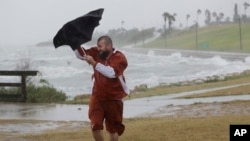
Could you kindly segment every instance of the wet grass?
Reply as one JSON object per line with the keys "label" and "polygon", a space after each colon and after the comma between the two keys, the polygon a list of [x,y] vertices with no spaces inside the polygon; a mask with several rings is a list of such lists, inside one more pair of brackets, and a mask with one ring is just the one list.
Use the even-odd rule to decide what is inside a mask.
{"label": "wet grass", "polygon": [[[250,23],[243,23],[242,26],[242,38],[243,50],[240,50],[239,31],[239,25],[237,24],[220,25],[203,27],[198,29],[198,43],[199,47],[197,48],[196,49],[195,34],[195,30],[187,30],[176,33],[172,33],[172,36],[167,38],[167,48],[177,49],[204,50],[224,51],[249,52],[250,52]],[[164,45],[164,41],[163,37],[159,37],[159,38],[145,45],[145,47],[150,48],[165,48]],[[205,46],[203,45],[206,44]]]}
{"label": "wet grass", "polygon": [[150,88],[145,91],[141,92],[138,92],[135,94],[130,95],[127,99],[141,98],[144,97],[156,96],[170,94],[184,92],[198,90],[213,88],[220,87],[235,85],[239,84],[248,83],[250,82],[250,75],[242,75],[235,77],[237,76],[228,77],[224,80],[219,80],[215,82],[211,83],[196,84],[184,86],[172,85],[174,86],[158,86]]}
{"label": "wet grass", "polygon": [[75,99],[71,100],[68,100],[62,103],[65,104],[88,104],[90,99],[90,94],[82,94],[84,95],[79,95],[73,98]]}
{"label": "wet grass", "polygon": [[245,86],[241,86],[230,88],[219,90],[213,91],[197,94],[192,94],[187,96],[179,97],[177,98],[188,98],[186,99],[195,98],[209,97],[220,96],[226,96],[239,95],[243,95],[250,94],[250,85],[243,85]]}
{"label": "wet grass", "polygon": [[[129,119],[125,120],[126,128],[125,132],[120,139],[120,141],[164,141],[168,140],[175,141],[181,141],[185,140],[190,141],[199,141],[201,140],[206,141],[210,141],[229,140],[229,124],[245,124],[250,123],[250,115],[236,115],[230,116],[226,116],[204,117],[174,118],[143,118]],[[72,141],[93,141],[91,134],[90,129],[86,128],[84,129],[80,129],[77,131],[70,132],[56,131],[48,132],[40,134],[36,134],[24,135],[18,138],[23,138],[32,141],[59,141],[63,140]],[[106,140],[108,139],[106,131],[105,136]]]}

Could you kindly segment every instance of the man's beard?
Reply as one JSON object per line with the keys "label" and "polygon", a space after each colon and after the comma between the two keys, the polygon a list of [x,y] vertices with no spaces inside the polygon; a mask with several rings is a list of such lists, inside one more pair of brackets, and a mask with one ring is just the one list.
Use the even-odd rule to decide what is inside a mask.
{"label": "man's beard", "polygon": [[99,57],[104,60],[108,58],[106,57],[108,57],[110,53],[109,50],[106,50],[102,52],[99,52]]}

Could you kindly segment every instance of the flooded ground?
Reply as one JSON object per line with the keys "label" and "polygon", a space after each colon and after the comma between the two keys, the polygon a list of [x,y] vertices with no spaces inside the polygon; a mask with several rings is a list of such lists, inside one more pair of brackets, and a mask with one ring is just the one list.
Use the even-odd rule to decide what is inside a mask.
{"label": "flooded ground", "polygon": [[[124,118],[146,117],[150,117],[167,116],[171,117],[190,116],[203,116],[212,115],[214,116],[224,114],[250,114],[250,104],[238,105],[234,106],[225,104],[230,101],[241,100],[250,100],[250,94],[233,96],[222,96],[201,98],[185,99],[178,99],[178,97],[205,92],[213,91],[227,88],[231,88],[243,85],[248,85],[249,83],[244,84],[230,86],[208,89],[192,91],[188,92],[184,92],[176,94],[170,94],[162,96],[157,96],[128,100],[124,101]],[[77,130],[85,128],[89,126],[88,113],[88,105],[77,105],[55,104],[34,104],[12,103],[0,103],[0,133],[8,135],[11,137],[12,134],[22,134],[37,133],[45,131],[56,130]]]}
{"label": "flooded ground", "polygon": [[88,110],[88,106],[86,105],[77,105],[57,104],[24,104],[20,103],[18,104],[12,103],[6,104],[8,103],[1,103],[0,106],[0,119],[12,119],[33,120],[40,120],[61,121],[88,121],[88,115],[87,117]]}
{"label": "flooded ground", "polygon": [[[61,121],[88,121],[88,105],[75,105],[53,104],[42,104],[44,105],[36,104],[5,104],[1,103],[0,114],[0,119],[5,119],[38,120]],[[173,95],[165,96],[161,96],[146,98],[137,99],[129,100],[124,102],[125,105],[124,110],[124,118],[131,118],[143,116],[148,114],[153,113],[158,110],[169,105],[177,106],[182,105],[190,105],[198,103],[203,103],[224,102],[236,100],[250,100],[250,95],[249,95],[227,96],[209,97],[205,98],[183,99],[172,99]],[[169,110],[174,110],[170,108],[176,108],[174,107],[168,107]]]}
{"label": "flooded ground", "polygon": [[[89,121],[88,116],[88,105],[79,105],[57,104],[29,104],[17,103],[19,104],[13,103],[0,103],[0,119],[38,120],[61,121]],[[182,99],[176,99],[179,97],[188,95],[192,94],[196,94],[223,89],[236,87],[244,85],[249,85],[249,83],[245,84],[235,85],[231,86],[223,87],[208,89],[192,91],[175,94],[170,94],[161,96],[157,96],[128,100],[124,101],[124,117],[127,118],[139,117],[143,115],[153,113],[159,109],[166,106],[171,105],[191,105],[197,103],[203,103],[224,102],[236,100],[250,100],[250,94],[245,95],[229,96],[208,97],[204,98]]]}

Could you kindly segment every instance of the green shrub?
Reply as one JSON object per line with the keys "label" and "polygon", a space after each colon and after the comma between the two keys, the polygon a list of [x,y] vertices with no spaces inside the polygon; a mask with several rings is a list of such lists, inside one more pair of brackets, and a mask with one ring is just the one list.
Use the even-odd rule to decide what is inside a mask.
{"label": "green shrub", "polygon": [[[60,91],[59,91],[50,84],[49,83],[48,81],[44,79],[40,79],[39,85],[37,85],[37,86],[32,83],[28,84],[26,89],[27,91],[27,101],[25,102],[32,103],[54,103],[65,102],[65,101],[67,98],[66,94],[64,92]],[[19,94],[21,93],[20,88],[0,88],[0,94]]]}
{"label": "green shrub", "polygon": [[66,94],[64,92],[60,91],[51,86],[45,85],[40,86],[30,85],[28,86],[27,87],[27,102],[36,103],[51,103],[55,102],[56,103],[60,102],[64,102],[67,98]]}
{"label": "green shrub", "polygon": [[7,88],[4,87],[0,88],[0,94],[12,94],[21,93],[21,92],[20,88]]}

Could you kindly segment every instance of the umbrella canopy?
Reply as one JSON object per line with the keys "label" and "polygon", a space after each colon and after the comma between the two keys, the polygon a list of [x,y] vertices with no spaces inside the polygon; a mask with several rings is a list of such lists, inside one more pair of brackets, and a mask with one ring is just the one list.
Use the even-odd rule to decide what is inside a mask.
{"label": "umbrella canopy", "polygon": [[56,48],[63,45],[67,45],[71,46],[72,50],[74,50],[81,46],[80,45],[89,41],[92,39],[92,35],[95,28],[95,27],[99,25],[99,21],[101,20],[104,9],[96,9],[98,10],[90,11],[90,12],[67,23],[58,31],[53,40],[53,41],[55,48]]}

